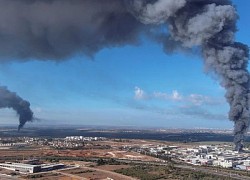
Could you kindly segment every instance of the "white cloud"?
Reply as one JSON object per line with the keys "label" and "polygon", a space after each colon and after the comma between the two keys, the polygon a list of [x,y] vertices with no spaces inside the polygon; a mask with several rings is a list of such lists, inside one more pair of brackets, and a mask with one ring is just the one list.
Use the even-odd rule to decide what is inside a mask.
{"label": "white cloud", "polygon": [[181,101],[182,99],[182,95],[176,90],[175,90],[171,93],[173,94],[169,94],[161,92],[154,92],[151,96],[151,98],[155,99],[166,100]]}
{"label": "white cloud", "polygon": [[197,106],[199,106],[209,101],[209,98],[206,96],[201,95],[197,94],[191,94],[190,96],[189,94],[188,101],[189,101],[193,104]]}
{"label": "white cloud", "polygon": [[137,100],[143,100],[147,99],[152,100],[161,100],[168,101],[179,102],[188,106],[192,105],[193,106],[212,105],[220,105],[226,102],[222,98],[220,99],[202,95],[200,94],[192,94],[185,96],[180,93],[176,90],[173,90],[172,93],[158,92],[150,93],[152,94],[147,93],[142,89],[138,87],[135,87],[135,89],[134,94],[135,92],[134,98]]}
{"label": "white cloud", "polygon": [[[225,102],[224,98],[216,98],[199,94],[194,94],[183,95],[179,92],[177,90],[173,90],[172,93],[159,92],[149,93],[139,87],[135,87],[134,94],[134,98],[138,101],[134,101],[128,105],[139,110],[144,110],[150,112],[161,114],[165,116],[176,118],[189,119],[213,120],[223,120],[227,119],[227,113],[223,109],[219,112],[210,107],[205,106],[220,106],[226,103]],[[154,101],[159,100],[167,102],[177,103],[179,104],[173,104],[173,106],[160,106],[163,104],[156,104],[153,102],[151,103],[150,101]]]}
{"label": "white cloud", "polygon": [[224,99],[217,99],[210,97],[198,94],[190,94],[188,98],[187,97],[187,101],[188,101],[192,104],[196,106],[207,105],[219,105],[225,102]]}
{"label": "white cloud", "polygon": [[176,90],[175,89],[172,93],[172,99],[175,101],[179,101],[183,99],[179,92]]}
{"label": "white cloud", "polygon": [[134,98],[138,100],[146,99],[146,95],[144,91],[140,88],[139,87],[135,87],[134,94],[135,92]]}

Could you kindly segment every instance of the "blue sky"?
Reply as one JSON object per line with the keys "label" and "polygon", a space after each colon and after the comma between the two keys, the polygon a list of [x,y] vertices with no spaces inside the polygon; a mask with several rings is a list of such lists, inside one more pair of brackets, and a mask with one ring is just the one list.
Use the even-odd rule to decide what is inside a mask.
{"label": "blue sky", "polygon": [[[211,128],[233,128],[233,123],[227,120],[228,106],[223,97],[225,92],[220,86],[216,78],[204,73],[203,60],[196,54],[178,53],[169,55],[163,52],[161,45],[144,38],[139,46],[128,46],[117,48],[104,49],[99,52],[91,59],[87,57],[78,55],[60,63],[51,61],[40,61],[16,62],[1,64],[0,69],[0,79],[1,85],[6,85],[11,90],[16,92],[25,99],[29,100],[36,117],[40,118],[43,120],[33,122],[33,125],[48,124],[112,125],[119,126],[126,126],[180,128],[192,128],[196,127]],[[239,30],[236,36],[237,40],[249,45],[250,41],[249,31],[250,1],[234,0],[233,2],[237,7],[240,18],[238,25]],[[2,124],[18,124],[17,115],[11,109],[2,109],[0,119]]]}

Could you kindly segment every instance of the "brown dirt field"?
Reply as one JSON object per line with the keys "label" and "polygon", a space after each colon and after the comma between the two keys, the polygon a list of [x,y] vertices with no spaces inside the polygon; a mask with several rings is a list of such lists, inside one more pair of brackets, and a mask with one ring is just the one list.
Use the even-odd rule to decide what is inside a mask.
{"label": "brown dirt field", "polygon": [[134,152],[121,151],[117,150],[113,150],[107,149],[109,150],[98,149],[94,149],[92,150],[47,150],[43,152],[43,155],[46,156],[53,156],[53,155],[57,156],[61,156],[82,157],[91,157],[110,158],[123,158],[123,159],[149,161],[156,161],[160,159],[144,155]]}
{"label": "brown dirt field", "polygon": [[42,152],[41,150],[35,150],[37,149],[31,150],[12,150],[8,149],[10,150],[0,150],[0,157],[11,156],[22,156],[26,157],[35,156],[39,156],[43,153]]}
{"label": "brown dirt field", "polygon": [[96,144],[105,145],[116,146],[133,145],[140,145],[138,146],[145,145],[150,145],[150,144],[155,146],[156,145],[171,145],[174,143],[170,142],[163,141],[151,140],[147,140],[133,139],[125,140],[127,139],[122,139],[122,142],[118,141],[111,140],[105,141],[100,141],[96,142]]}
{"label": "brown dirt field", "polygon": [[64,160],[62,160],[59,162],[67,165],[74,165],[89,166],[96,166],[97,163],[92,162],[78,161]]}
{"label": "brown dirt field", "polygon": [[40,180],[74,180],[73,178],[63,175],[62,175],[58,173],[44,173],[40,174],[31,174],[27,176],[24,177],[24,176],[21,178],[31,180],[35,179]]}
{"label": "brown dirt field", "polygon": [[83,168],[79,168],[71,170],[67,170],[63,171],[62,172],[74,175],[88,179],[107,179],[108,177],[117,180],[122,180],[120,179],[127,180],[134,179],[120,174],[115,173],[115,172],[103,170],[102,169],[92,168],[85,167]]}
{"label": "brown dirt field", "polygon": [[[4,169],[5,168],[0,168],[0,173],[3,174],[11,175],[13,172],[12,170]],[[19,172],[15,172],[13,173],[19,174]]]}
{"label": "brown dirt field", "polygon": [[79,168],[76,169],[63,171],[61,172],[63,172],[74,175],[81,177],[83,177],[89,179],[103,179],[109,177],[108,174],[104,174],[104,173],[91,170],[90,170]]}
{"label": "brown dirt field", "polygon": [[89,172],[91,173],[79,174],[81,177],[84,177],[88,179],[107,179],[108,177],[114,179],[118,179],[118,178],[111,176],[108,174],[107,174],[100,172]]}
{"label": "brown dirt field", "polygon": [[[57,180],[80,180],[78,178],[68,177],[61,177],[58,179],[54,179]],[[45,179],[48,180],[55,180],[53,179]]]}

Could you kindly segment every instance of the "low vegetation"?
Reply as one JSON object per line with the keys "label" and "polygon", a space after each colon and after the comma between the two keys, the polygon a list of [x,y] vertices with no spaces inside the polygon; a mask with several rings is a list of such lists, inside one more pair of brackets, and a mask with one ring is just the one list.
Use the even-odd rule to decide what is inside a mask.
{"label": "low vegetation", "polygon": [[115,170],[115,172],[141,179],[142,180],[148,180],[167,179],[173,179],[192,180],[231,180],[231,178],[227,177],[223,177],[204,173],[202,172],[194,172],[190,170],[187,170],[176,168],[170,165],[171,166],[157,166],[143,165],[139,165],[130,168]]}
{"label": "low vegetation", "polygon": [[80,174],[89,173],[96,172],[92,170],[80,170],[78,171],[74,171],[70,173],[73,174]]}
{"label": "low vegetation", "polygon": [[57,176],[61,176],[60,175],[59,173],[46,173],[42,174],[32,174],[22,178],[28,179],[32,179],[43,178],[44,177],[49,178],[49,177],[53,178]]}

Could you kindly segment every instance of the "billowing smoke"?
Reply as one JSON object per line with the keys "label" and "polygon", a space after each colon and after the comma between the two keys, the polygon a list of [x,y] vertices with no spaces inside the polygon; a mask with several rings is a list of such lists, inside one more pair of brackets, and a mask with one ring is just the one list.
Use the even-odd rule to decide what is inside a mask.
{"label": "billowing smoke", "polygon": [[133,0],[129,6],[133,8],[132,12],[137,18],[139,20],[145,24],[153,24],[166,23],[169,31],[169,37],[165,42],[165,47],[170,47],[169,43],[174,42],[180,47],[185,48],[201,47],[205,63],[206,69],[216,73],[221,80],[221,84],[226,90],[226,94],[225,96],[230,106],[229,119],[233,121],[235,125],[234,130],[234,134],[235,150],[242,151],[244,136],[249,126],[250,115],[249,108],[249,100],[250,96],[249,87],[249,73],[247,70],[249,55],[248,46],[235,42],[234,37],[236,30],[237,12],[229,0],[166,0],[151,1],[151,3],[141,0]]}
{"label": "billowing smoke", "polygon": [[2,61],[10,59],[21,59],[26,60],[34,58],[37,59],[49,59],[60,60],[65,59],[77,53],[83,53],[90,56],[102,48],[107,47],[122,46],[126,44],[138,44],[139,34],[143,25],[134,18],[126,9],[123,0],[10,0],[0,0],[0,55]]}
{"label": "billowing smoke", "polygon": [[24,100],[15,93],[13,92],[11,92],[5,87],[0,86],[0,108],[11,108],[16,111],[19,116],[19,124],[18,129],[19,131],[21,127],[22,128],[27,121],[32,121],[33,117],[33,113],[30,108],[30,104],[28,101]]}
{"label": "billowing smoke", "polygon": [[[166,52],[183,49],[187,49],[200,48],[204,58],[206,70],[215,73],[221,81],[221,85],[226,88],[226,98],[230,106],[229,119],[235,122],[235,136],[234,141],[236,146],[236,150],[242,150],[243,144],[244,136],[248,128],[250,116],[249,109],[249,73],[247,70],[249,56],[248,47],[235,41],[236,23],[238,16],[235,8],[232,4],[230,0],[10,0],[0,0],[0,53],[1,61],[38,59],[43,60],[62,60],[75,54],[83,54],[91,56],[100,49],[105,48],[121,46],[128,44],[137,45],[142,34],[153,36],[162,43]],[[166,26],[168,31],[153,31],[157,33],[151,33],[151,30],[162,28],[162,26]]]}
{"label": "billowing smoke", "polygon": [[[54,60],[59,61],[67,58],[77,53],[91,56],[100,49],[107,47],[122,46],[126,44],[138,44],[139,35],[144,25],[137,21],[126,9],[122,0],[10,0],[0,0],[0,62],[7,62],[12,60],[17,61],[25,61],[33,59],[48,60]],[[1,108],[13,108],[20,116],[20,122],[19,129],[24,125],[26,121],[31,121],[32,117],[32,113],[29,107],[29,103],[23,100],[15,94],[10,92],[6,88],[1,88],[1,94],[0,98]]]}

